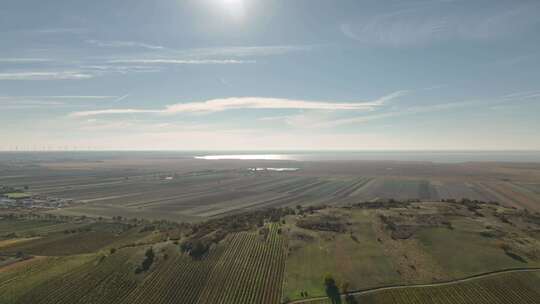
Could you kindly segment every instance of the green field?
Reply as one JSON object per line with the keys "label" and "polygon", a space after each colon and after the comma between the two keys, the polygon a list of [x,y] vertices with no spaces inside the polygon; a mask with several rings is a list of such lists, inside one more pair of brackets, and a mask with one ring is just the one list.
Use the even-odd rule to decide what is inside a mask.
{"label": "green field", "polygon": [[3,194],[10,199],[23,199],[31,197],[31,194],[19,192],[12,192],[14,193],[9,193]]}
{"label": "green field", "polygon": [[[391,258],[383,254],[381,245],[377,240],[368,217],[359,212],[354,214],[354,218],[350,219],[351,225],[351,232],[346,234],[337,234],[329,232],[319,233],[295,227],[289,231],[289,254],[286,264],[286,270],[284,298],[291,299],[300,299],[300,292],[307,292],[309,296],[321,296],[325,295],[324,287],[321,283],[322,277],[325,273],[335,274],[336,279],[341,282],[349,282],[350,288],[355,289],[367,288],[387,284],[397,283],[401,280],[393,266]],[[351,239],[352,234],[357,240]]]}

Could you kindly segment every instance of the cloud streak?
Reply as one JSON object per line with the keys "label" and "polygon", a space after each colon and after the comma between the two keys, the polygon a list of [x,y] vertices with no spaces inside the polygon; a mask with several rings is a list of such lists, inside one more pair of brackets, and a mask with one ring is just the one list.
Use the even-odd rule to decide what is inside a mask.
{"label": "cloud streak", "polygon": [[[344,118],[336,118],[332,116],[309,113],[279,117],[274,118],[277,120],[282,120],[293,126],[307,128],[330,128],[344,125],[359,124],[382,119],[443,111],[462,108],[478,106],[496,108],[507,107],[510,102],[512,106],[516,106],[516,102],[531,100],[540,99],[540,91],[525,91],[523,92],[517,92],[490,99],[476,99],[435,104],[418,106],[414,106],[406,108],[384,112],[378,112],[373,114]],[[265,120],[272,120],[271,117]]]}
{"label": "cloud streak", "polygon": [[59,95],[55,96],[51,95],[52,96],[0,96],[0,104],[3,109],[33,108],[48,107],[54,106],[57,107],[74,107],[94,105],[96,101],[104,102],[114,100],[123,97],[100,95]]}
{"label": "cloud streak", "polygon": [[484,9],[473,9],[475,4],[467,5],[460,1],[430,1],[422,3],[413,4],[406,7],[392,11],[364,16],[359,16],[358,20],[351,20],[340,25],[340,29],[343,35],[364,44],[395,47],[423,45],[432,42],[452,40],[486,40],[504,37],[533,28],[538,22],[537,16],[540,11],[540,6],[536,3],[528,3],[517,1],[510,1],[502,5],[492,5],[490,1],[485,1]]}
{"label": "cloud streak", "polygon": [[85,40],[86,43],[100,47],[123,48],[127,47],[136,48],[141,48],[153,50],[160,50],[165,49],[165,47],[158,45],[154,45],[146,43],[130,41],[110,41],[90,40]]}
{"label": "cloud streak", "polygon": [[191,113],[205,113],[241,109],[271,109],[294,110],[315,110],[338,111],[350,110],[355,111],[369,111],[374,109],[393,99],[397,98],[405,94],[407,91],[398,91],[380,98],[372,101],[356,102],[336,102],[314,101],[278,98],[256,97],[238,97],[215,99],[199,102],[180,103],[167,106],[162,109],[109,109],[77,112],[71,113],[70,116],[75,117],[84,117],[101,115],[122,114],[168,114]]}
{"label": "cloud streak", "polygon": [[95,77],[93,75],[79,71],[63,71],[47,72],[37,71],[35,72],[22,72],[0,73],[0,80],[74,80],[89,79]]}
{"label": "cloud streak", "polygon": [[118,96],[100,95],[49,95],[47,96],[0,96],[0,100],[10,100],[33,99],[75,99],[92,100],[109,99],[118,98]]}
{"label": "cloud streak", "polygon": [[189,57],[216,57],[220,56],[231,57],[246,57],[269,56],[282,55],[291,53],[311,51],[319,46],[312,45],[272,45],[268,46],[249,46],[227,47],[203,48],[184,50],[180,51],[180,54]]}
{"label": "cloud streak", "polygon": [[198,65],[221,64],[238,64],[255,63],[255,60],[247,60],[225,59],[164,59],[116,59],[114,60],[109,60],[108,63],[112,63],[114,64],[118,63],[125,64],[161,64],[184,65]]}
{"label": "cloud streak", "polygon": [[54,61],[52,59],[46,58],[0,58],[0,63],[18,64],[35,63],[41,63]]}

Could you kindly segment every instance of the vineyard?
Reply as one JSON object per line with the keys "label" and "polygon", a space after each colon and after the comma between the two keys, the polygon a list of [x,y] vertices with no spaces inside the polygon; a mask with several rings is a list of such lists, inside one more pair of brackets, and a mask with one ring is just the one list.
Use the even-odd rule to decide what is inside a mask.
{"label": "vineyard", "polygon": [[278,303],[280,299],[285,257],[284,244],[277,225],[272,225],[265,240],[261,240],[262,236],[255,233],[243,233],[235,235],[231,240],[227,250],[216,265],[206,284],[198,302],[207,304],[214,303]]}
{"label": "vineyard", "polygon": [[53,278],[35,286],[21,298],[13,303],[34,303],[38,304],[53,303],[94,303],[98,302],[107,303],[114,303],[137,286],[133,274],[133,261],[130,260],[129,251],[125,250],[107,257],[102,256],[96,257],[65,274]]}
{"label": "vineyard", "polygon": [[[285,251],[283,238],[278,224],[273,224],[262,230],[266,233],[254,231],[233,234],[217,245],[213,245],[208,254],[200,258],[193,258],[181,253],[178,247],[171,244],[163,244],[155,248],[156,255],[154,265],[145,273],[138,274],[135,270],[140,262],[145,246],[120,249],[114,253],[87,255],[79,258],[49,258],[45,261],[36,261],[34,265],[4,277],[0,276],[0,303],[72,304],[105,303],[155,303],[159,304],[184,303],[279,303],[284,270]],[[44,277],[30,285],[24,283],[23,279],[27,277],[40,279],[36,273],[41,273]],[[64,264],[73,264],[66,269],[54,269]]]}
{"label": "vineyard", "polygon": [[[362,202],[342,207],[315,205],[263,209],[217,217],[204,222],[179,224],[165,221],[150,221],[122,218],[100,219],[41,216],[37,214],[7,214],[0,222],[0,298],[0,304],[68,304],[113,303],[128,304],[221,303],[226,304],[329,303],[325,297],[329,289],[324,280],[329,274],[335,284],[332,294],[339,296],[339,290],[356,290],[355,298],[343,299],[342,303],[481,303],[537,303],[540,296],[540,274],[531,270],[540,266],[540,237],[540,214],[502,206],[498,203],[466,200],[458,201],[420,202],[415,200]],[[332,195],[346,198],[365,186],[371,187],[377,180],[332,178],[327,180],[298,178],[294,187],[278,184],[282,191]],[[406,187],[393,180],[385,184],[397,192],[407,188],[430,192],[425,183],[410,182]],[[465,278],[504,269],[527,269],[531,271],[492,275],[470,279]]]}
{"label": "vineyard", "polygon": [[279,233],[278,225],[272,225],[266,239],[254,232],[238,233],[213,248],[208,255],[197,261],[185,256],[178,255],[165,261],[133,292],[121,303],[236,303],[278,303],[281,292],[281,284],[283,275],[285,254],[283,240]]}
{"label": "vineyard", "polygon": [[[127,240],[140,238],[145,234],[137,232],[137,229],[129,229],[128,225],[107,223],[88,224],[80,223],[61,223],[46,227],[39,226],[39,221],[36,230],[40,234],[31,242],[15,242],[1,247],[4,252],[9,253],[22,252],[34,255],[45,256],[63,256],[76,254],[91,253],[110,245],[116,244],[120,242],[126,242]],[[64,228],[61,232],[57,229],[52,227],[60,227]],[[14,231],[11,229],[6,227],[6,231]],[[7,219],[6,222],[12,222]]]}
{"label": "vineyard", "polygon": [[[346,303],[366,303],[427,304],[435,303],[436,304],[532,304],[539,303],[540,299],[540,272],[534,272],[518,272],[502,274],[455,283],[443,284],[438,286],[424,287],[409,287],[397,288],[368,292],[364,292],[354,296],[354,299],[343,300]],[[307,301],[300,301],[296,303],[327,304],[333,303],[329,300],[325,299],[319,300]]]}

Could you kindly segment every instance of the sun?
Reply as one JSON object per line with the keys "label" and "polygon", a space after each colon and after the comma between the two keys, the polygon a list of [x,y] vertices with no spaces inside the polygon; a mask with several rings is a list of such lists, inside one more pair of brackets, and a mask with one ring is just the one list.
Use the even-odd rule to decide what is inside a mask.
{"label": "sun", "polygon": [[245,14],[245,0],[217,0],[220,2],[223,9],[226,13],[235,18],[243,18]]}
{"label": "sun", "polygon": [[237,6],[242,4],[243,2],[243,0],[220,0],[227,6]]}

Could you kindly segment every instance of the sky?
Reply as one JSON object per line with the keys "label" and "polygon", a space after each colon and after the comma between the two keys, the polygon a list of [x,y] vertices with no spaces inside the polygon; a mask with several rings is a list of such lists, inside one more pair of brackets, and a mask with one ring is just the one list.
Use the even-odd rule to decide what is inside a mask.
{"label": "sky", "polygon": [[62,0],[3,0],[0,4],[0,150],[402,150],[540,150],[540,2],[536,0],[414,0],[410,1],[318,0],[102,0],[84,1]]}

